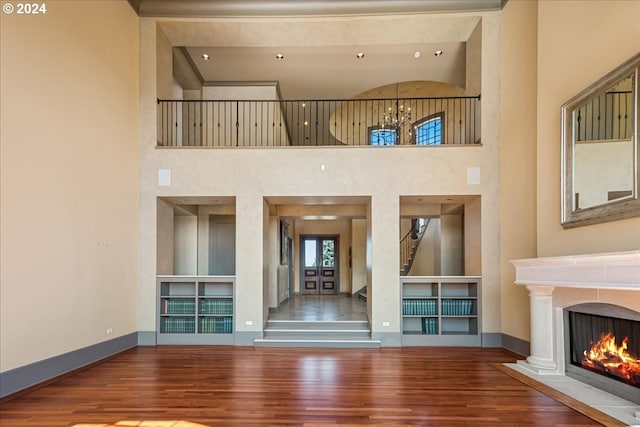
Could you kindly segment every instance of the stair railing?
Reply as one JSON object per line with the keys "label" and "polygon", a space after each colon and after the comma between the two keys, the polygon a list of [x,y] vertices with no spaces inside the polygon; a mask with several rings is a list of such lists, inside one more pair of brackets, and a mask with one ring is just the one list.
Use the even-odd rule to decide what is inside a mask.
{"label": "stair railing", "polygon": [[414,218],[412,221],[412,227],[400,241],[400,267],[401,275],[407,275],[412,267],[418,247],[421,241],[429,222],[428,218],[424,219],[420,218]]}
{"label": "stair railing", "polygon": [[[312,146],[316,147],[366,145],[464,145],[468,144],[477,145],[481,143],[481,98],[476,96],[411,98],[292,100],[225,100],[207,99],[201,100],[157,99],[157,146],[170,148],[217,147],[225,148],[250,146],[255,147]],[[386,128],[396,137],[387,143],[373,137],[376,131],[385,128],[385,118],[397,105],[411,112],[411,126]],[[411,128],[419,125],[423,120],[436,116],[441,117],[438,142],[433,141],[428,136],[418,138],[421,133],[414,133]]]}

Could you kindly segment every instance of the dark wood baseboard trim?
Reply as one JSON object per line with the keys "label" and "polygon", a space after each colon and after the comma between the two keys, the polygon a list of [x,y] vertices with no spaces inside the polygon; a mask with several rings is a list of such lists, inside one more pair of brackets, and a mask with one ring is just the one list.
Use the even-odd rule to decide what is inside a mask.
{"label": "dark wood baseboard trim", "polygon": [[489,363],[492,367],[519,381],[537,391],[557,401],[606,427],[628,427],[628,425],[594,408],[576,400],[571,397],[552,388],[526,375],[512,369],[501,363]]}

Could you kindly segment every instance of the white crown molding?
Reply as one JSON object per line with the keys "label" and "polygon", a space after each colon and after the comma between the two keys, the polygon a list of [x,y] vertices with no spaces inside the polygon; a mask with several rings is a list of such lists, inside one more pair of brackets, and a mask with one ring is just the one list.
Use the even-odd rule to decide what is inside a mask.
{"label": "white crown molding", "polygon": [[508,0],[345,0],[282,0],[276,1],[254,0],[184,0],[180,1],[164,0],[128,0],[140,17],[229,17],[292,16],[364,15],[387,14],[430,13],[483,11],[490,11],[501,10]]}

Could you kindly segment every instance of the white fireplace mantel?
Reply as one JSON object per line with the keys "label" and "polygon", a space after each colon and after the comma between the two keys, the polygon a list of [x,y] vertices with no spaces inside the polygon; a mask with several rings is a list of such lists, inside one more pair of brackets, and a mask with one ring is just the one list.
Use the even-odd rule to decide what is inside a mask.
{"label": "white fireplace mantel", "polygon": [[516,284],[523,285],[586,288],[592,288],[618,290],[640,290],[640,251],[634,251],[596,254],[565,256],[524,259],[510,261],[516,267]]}

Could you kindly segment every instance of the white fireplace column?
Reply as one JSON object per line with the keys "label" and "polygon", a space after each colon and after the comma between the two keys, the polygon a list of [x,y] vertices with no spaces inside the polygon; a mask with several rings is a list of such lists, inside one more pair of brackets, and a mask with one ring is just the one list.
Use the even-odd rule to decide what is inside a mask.
{"label": "white fireplace column", "polygon": [[541,373],[545,371],[556,371],[556,363],[554,360],[554,349],[553,345],[554,339],[552,295],[554,286],[547,286],[525,285],[529,292],[531,323],[530,355],[526,360],[529,367]]}

